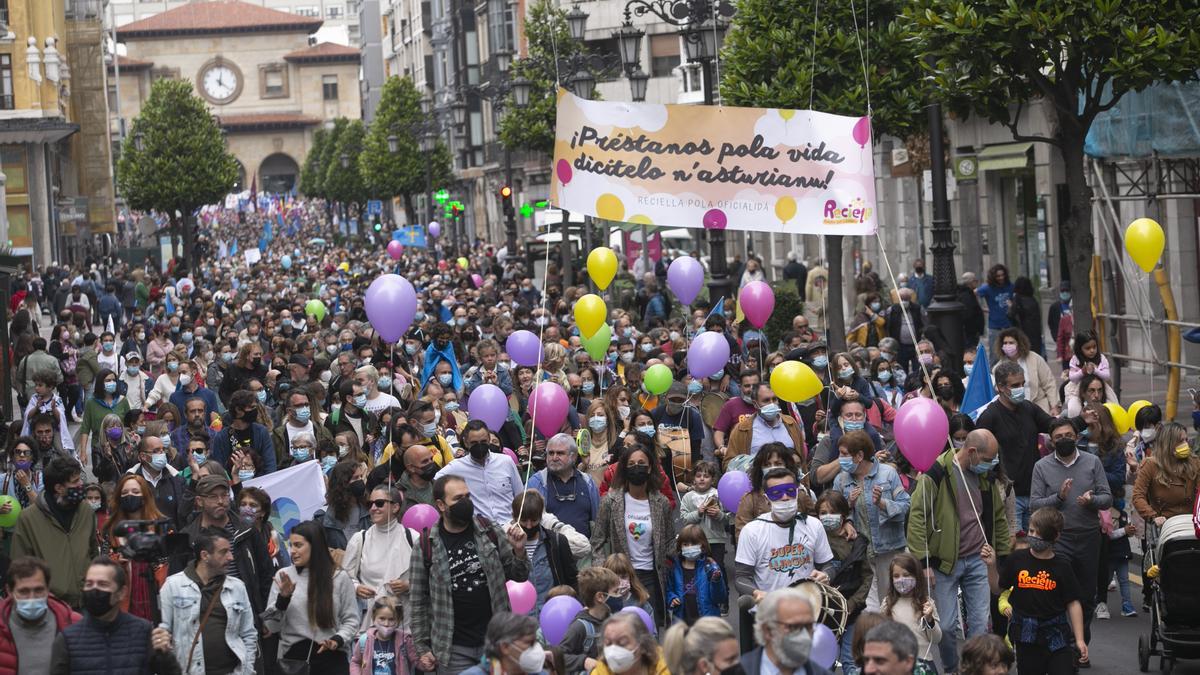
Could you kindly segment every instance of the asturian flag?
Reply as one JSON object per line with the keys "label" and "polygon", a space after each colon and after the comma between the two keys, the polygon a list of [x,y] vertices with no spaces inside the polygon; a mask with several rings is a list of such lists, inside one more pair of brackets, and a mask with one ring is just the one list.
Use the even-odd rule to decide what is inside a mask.
{"label": "asturian flag", "polygon": [[976,357],[971,374],[969,376],[962,403],[961,408],[972,420],[976,420],[982,412],[996,397],[993,385],[990,366],[985,346],[981,343],[977,346]]}

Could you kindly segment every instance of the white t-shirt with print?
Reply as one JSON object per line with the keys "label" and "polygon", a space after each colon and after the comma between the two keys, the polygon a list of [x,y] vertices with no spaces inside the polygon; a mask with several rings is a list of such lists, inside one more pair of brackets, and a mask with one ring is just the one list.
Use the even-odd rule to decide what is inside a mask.
{"label": "white t-shirt with print", "polygon": [[830,562],[834,558],[824,529],[818,518],[801,516],[796,519],[794,528],[777,524],[768,513],[748,523],[741,532],[735,559],[737,563],[752,565],[755,569],[755,588],[767,592],[788,586],[800,580],[808,578],[818,565]]}
{"label": "white t-shirt with print", "polygon": [[653,570],[655,565],[652,542],[652,525],[649,506],[649,500],[639,500],[626,493],[625,498],[625,532],[630,558],[634,568],[640,570]]}

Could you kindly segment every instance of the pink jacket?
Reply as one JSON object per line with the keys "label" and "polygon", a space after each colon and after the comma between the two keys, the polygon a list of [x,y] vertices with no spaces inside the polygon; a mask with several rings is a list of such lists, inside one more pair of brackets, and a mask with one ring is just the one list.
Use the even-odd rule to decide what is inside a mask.
{"label": "pink jacket", "polygon": [[[1084,376],[1084,371],[1076,356],[1072,356],[1069,365],[1069,381],[1078,383]],[[1105,382],[1109,382],[1111,378],[1108,361],[1105,356],[1101,354],[1099,363],[1094,373]]]}
{"label": "pink jacket", "polygon": [[[354,642],[350,663],[350,669],[351,675],[372,675],[374,667],[373,661],[374,655],[374,647],[376,639],[375,628],[371,627]],[[398,627],[393,636],[396,652],[396,657],[394,661],[394,669],[395,675],[409,675],[413,673],[416,659],[415,646],[411,634]]]}

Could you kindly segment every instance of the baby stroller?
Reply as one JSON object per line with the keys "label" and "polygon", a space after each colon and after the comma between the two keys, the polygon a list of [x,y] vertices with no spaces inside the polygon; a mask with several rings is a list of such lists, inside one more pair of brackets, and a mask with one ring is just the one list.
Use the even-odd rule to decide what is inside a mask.
{"label": "baby stroller", "polygon": [[[1169,675],[1178,659],[1200,659],[1200,575],[1195,574],[1200,567],[1200,543],[1197,539],[1191,513],[1169,518],[1159,531],[1157,541],[1147,543],[1145,570],[1149,570],[1143,580],[1151,589],[1151,627],[1149,636],[1139,636],[1138,649],[1138,661],[1141,672],[1148,672],[1151,656],[1160,656],[1160,670],[1165,675]],[[1156,565],[1158,574],[1150,578]]]}

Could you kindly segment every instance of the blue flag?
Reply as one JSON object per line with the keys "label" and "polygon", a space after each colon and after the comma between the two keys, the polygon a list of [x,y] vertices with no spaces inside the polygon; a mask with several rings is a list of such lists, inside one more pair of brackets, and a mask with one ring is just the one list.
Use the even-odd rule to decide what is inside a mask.
{"label": "blue flag", "polygon": [[427,247],[427,242],[425,230],[421,225],[411,225],[393,231],[392,238],[405,246]]}
{"label": "blue flag", "polygon": [[964,412],[974,420],[978,417],[991,401],[995,399],[995,395],[987,353],[984,346],[981,342],[977,347],[973,368],[968,380],[961,407]]}
{"label": "blue flag", "polygon": [[165,311],[168,316],[174,315],[176,310],[174,304],[171,299],[171,296],[168,292],[163,294],[165,305]]}

